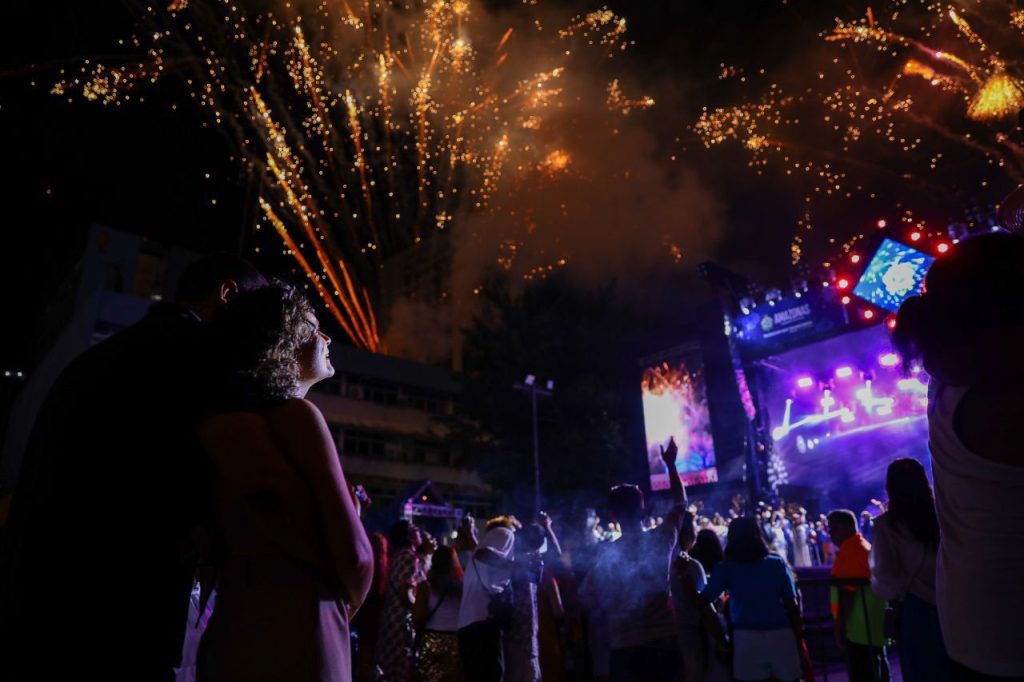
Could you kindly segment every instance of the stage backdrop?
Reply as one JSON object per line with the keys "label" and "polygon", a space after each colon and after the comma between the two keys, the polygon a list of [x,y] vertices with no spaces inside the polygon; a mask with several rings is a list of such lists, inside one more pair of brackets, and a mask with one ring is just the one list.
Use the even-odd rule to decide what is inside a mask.
{"label": "stage backdrop", "polygon": [[930,468],[926,417],[928,377],[918,366],[905,370],[901,359],[894,351],[885,325],[878,325],[770,357],[760,363],[761,393],[772,427],[772,437],[789,485],[800,488],[791,494],[816,496],[823,506],[843,506],[859,511],[869,506],[871,498],[884,499],[884,482],[887,465],[896,457],[914,457]]}

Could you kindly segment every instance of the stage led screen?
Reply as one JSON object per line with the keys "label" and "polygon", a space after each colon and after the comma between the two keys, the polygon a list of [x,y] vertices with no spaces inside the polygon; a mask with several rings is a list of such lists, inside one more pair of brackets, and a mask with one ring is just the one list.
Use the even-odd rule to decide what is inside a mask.
{"label": "stage led screen", "polygon": [[762,362],[763,396],[771,424],[776,462],[785,483],[815,490],[830,506],[864,510],[872,498],[884,500],[884,481],[888,464],[897,457],[914,457],[930,468],[926,414],[928,375],[917,366],[905,371],[902,360],[892,347],[890,337],[883,324],[773,356]]}
{"label": "stage led screen", "polygon": [[642,378],[642,398],[648,463],[652,490],[669,489],[668,471],[661,458],[660,448],[668,446],[670,438],[674,438],[679,450],[676,467],[685,484],[690,485],[717,482],[715,456],[703,369],[699,354],[695,353],[686,357],[664,362],[645,368]]}
{"label": "stage led screen", "polygon": [[897,311],[901,303],[909,297],[921,293],[926,273],[933,262],[934,258],[918,250],[890,239],[886,237],[879,247],[853,290],[853,294],[874,305],[892,312]]}

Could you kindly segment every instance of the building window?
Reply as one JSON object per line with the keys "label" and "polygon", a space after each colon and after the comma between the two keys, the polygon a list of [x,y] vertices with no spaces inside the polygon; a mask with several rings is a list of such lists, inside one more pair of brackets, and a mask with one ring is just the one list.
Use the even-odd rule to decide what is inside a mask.
{"label": "building window", "polygon": [[345,429],[343,433],[343,444],[342,448],[345,455],[350,455],[377,458],[386,457],[387,441],[382,435],[373,432],[351,429]]}
{"label": "building window", "polygon": [[442,443],[419,441],[413,443],[413,461],[429,464],[437,464],[448,465],[448,448]]}
{"label": "building window", "polygon": [[361,377],[348,377],[345,390],[345,396],[352,399],[361,400],[390,405],[397,405],[399,401],[399,391],[397,385],[372,380]]}

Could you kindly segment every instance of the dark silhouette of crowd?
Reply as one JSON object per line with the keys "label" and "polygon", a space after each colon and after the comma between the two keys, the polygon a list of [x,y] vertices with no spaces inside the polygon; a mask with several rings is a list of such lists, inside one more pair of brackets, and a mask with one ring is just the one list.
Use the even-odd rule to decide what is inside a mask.
{"label": "dark silhouette of crowd", "polygon": [[4,680],[77,679],[93,675],[112,680],[319,680],[373,682],[449,682],[807,680],[816,676],[804,606],[816,570],[827,592],[834,648],[845,656],[848,680],[888,682],[894,653],[908,682],[1024,680],[1024,542],[1024,464],[1017,434],[1024,417],[1024,237],[996,233],[966,240],[931,268],[924,293],[903,304],[893,336],[906,361],[921,360],[931,377],[928,419],[932,472],[914,458],[891,461],[877,514],[836,508],[812,520],[800,504],[750,504],[739,495],[722,515],[690,499],[676,471],[677,445],[672,439],[661,450],[670,484],[668,512],[655,513],[639,486],[611,486],[605,507],[609,521],[539,512],[478,522],[467,516],[439,540],[408,518],[369,536],[360,517],[369,498],[346,479],[327,423],[305,394],[333,372],[326,337],[307,298],[294,286],[266,279],[244,261],[227,255],[202,258],[183,273],[176,302],[156,305],[144,320],[87,351],[62,372],[37,418],[4,529],[0,569],[0,664]]}

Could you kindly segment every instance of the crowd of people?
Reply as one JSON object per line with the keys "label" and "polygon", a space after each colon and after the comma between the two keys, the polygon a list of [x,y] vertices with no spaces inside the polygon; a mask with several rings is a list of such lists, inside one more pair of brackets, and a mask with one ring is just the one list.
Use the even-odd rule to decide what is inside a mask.
{"label": "crowd of people", "polygon": [[1024,680],[1024,630],[1017,621],[1024,602],[1024,514],[1015,503],[1024,491],[1024,465],[1015,431],[1024,415],[1024,305],[1019,283],[1024,267],[1024,237],[991,235],[966,241],[929,271],[926,293],[907,302],[899,313],[895,338],[906,358],[922,358],[932,379],[929,421],[935,494],[923,465],[905,457],[891,462],[878,517],[836,509],[811,522],[798,505],[745,508],[738,499],[724,517],[691,504],[676,472],[677,446],[671,439],[661,452],[670,480],[671,511],[654,521],[639,487],[618,484],[608,491],[609,525],[594,522],[560,540],[553,519],[542,512],[525,523],[506,515],[478,524],[467,518],[447,544],[406,520],[397,521],[387,534],[368,535],[360,518],[364,497],[346,479],[327,423],[305,394],[332,373],[328,342],[307,298],[293,286],[267,280],[241,259],[217,255],[199,261],[183,273],[176,304],[157,304],[142,322],[83,353],[57,380],[37,419],[3,535],[0,618],[4,680],[72,679],[93,674],[112,680],[455,682],[813,680],[796,573],[828,566],[835,641],[846,653],[850,680],[889,680],[888,644],[896,640],[906,680]]}

